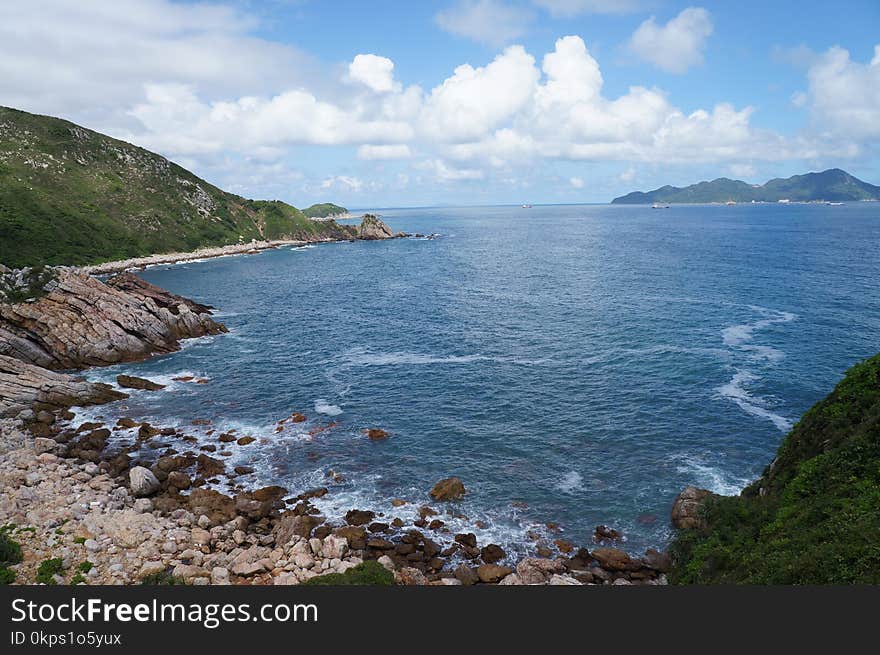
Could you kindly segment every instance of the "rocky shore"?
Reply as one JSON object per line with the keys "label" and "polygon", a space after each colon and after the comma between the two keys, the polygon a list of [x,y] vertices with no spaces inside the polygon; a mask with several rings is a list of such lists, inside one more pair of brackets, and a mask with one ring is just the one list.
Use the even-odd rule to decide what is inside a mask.
{"label": "rocky shore", "polygon": [[[265,487],[227,495],[209,487],[220,477],[239,473],[226,471],[224,462],[205,453],[181,452],[160,444],[176,431],[123,420],[110,428],[96,422],[75,428],[64,427],[69,411],[25,410],[17,418],[0,420],[0,523],[6,526],[6,534],[21,545],[22,562],[9,567],[19,584],[133,584],[145,582],[185,584],[299,584],[320,575],[343,573],[371,559],[393,573],[395,583],[410,585],[526,585],[665,584],[668,556],[651,550],[639,559],[609,545],[587,548],[562,547],[570,552],[550,557],[528,557],[513,562],[498,544],[479,544],[474,533],[438,537],[443,506],[454,501],[442,491],[451,487],[447,480],[419,511],[421,529],[398,521],[391,523],[370,510],[352,509],[338,525],[328,522],[309,501],[329,492],[321,487],[290,497],[282,487]],[[111,433],[136,426],[139,443],[117,451],[106,447]],[[606,528],[596,538],[612,542],[617,536]]]}
{"label": "rocky shore", "polygon": [[[305,240],[265,240],[198,249],[190,252],[170,253],[158,254],[81,267],[80,270],[87,275],[107,275],[159,265],[180,263],[236,255],[257,254],[263,251],[287,246],[291,247],[302,246],[315,243],[325,243],[343,240],[376,240],[409,236],[404,233],[395,233],[375,215],[366,214],[358,226],[339,226],[344,232],[337,237],[316,237]],[[331,221],[333,217],[320,220]],[[352,216],[345,216],[341,218],[355,218]]]}
{"label": "rocky shore", "polygon": [[[515,558],[497,544],[479,543],[474,533],[452,534],[443,524],[467,489],[456,477],[440,481],[422,497],[394,501],[418,508],[410,522],[354,507],[340,521],[329,521],[311,501],[333,492],[325,486],[294,495],[279,486],[252,488],[246,483],[253,469],[247,466],[227,467],[225,459],[255,440],[248,435],[209,430],[213,443],[201,443],[184,428],[158,427],[129,416],[106,425],[101,417],[88,423],[76,422],[70,407],[101,404],[125,398],[130,388],[162,394],[162,386],[139,378],[119,375],[116,386],[97,384],[63,371],[136,360],[179,349],[181,340],[225,332],[226,328],[211,318],[211,308],[167,292],[125,272],[103,283],[80,270],[59,267],[27,275],[6,271],[8,296],[18,301],[0,303],[0,417],[0,527],[0,537],[21,545],[20,562],[0,562],[0,579],[13,577],[17,583],[104,584],[167,582],[194,584],[297,584],[331,573],[342,574],[371,560],[393,573],[396,583],[420,585],[525,584],[664,584],[669,557],[653,550],[637,558],[616,547],[621,537],[614,529],[599,525],[589,549],[560,540],[535,548],[537,557]],[[397,236],[376,217],[366,217],[358,229],[358,239],[379,239]],[[372,428],[365,437],[375,441],[388,437],[384,431]],[[295,413],[287,421],[300,422],[307,418]]]}

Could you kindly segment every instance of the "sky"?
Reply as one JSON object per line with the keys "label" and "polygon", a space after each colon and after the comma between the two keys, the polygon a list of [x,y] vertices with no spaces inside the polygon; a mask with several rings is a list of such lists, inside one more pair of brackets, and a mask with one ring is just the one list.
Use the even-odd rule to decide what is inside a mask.
{"label": "sky", "polygon": [[869,182],[880,184],[880,1],[748,0],[688,3],[669,0],[459,0],[421,1],[220,0],[201,2],[166,0],[0,0],[0,105],[63,118],[160,153],[224,189],[252,198],[277,198],[301,207],[328,200],[352,208],[496,204],[606,202],[627,192],[730,176],[753,183],[838,166]]}

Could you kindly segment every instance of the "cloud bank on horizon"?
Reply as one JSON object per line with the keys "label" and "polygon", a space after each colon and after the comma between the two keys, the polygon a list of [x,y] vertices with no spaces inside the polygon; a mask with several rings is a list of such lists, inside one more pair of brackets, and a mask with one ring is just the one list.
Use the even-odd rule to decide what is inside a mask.
{"label": "cloud bank on horizon", "polygon": [[[254,197],[278,197],[299,204],[329,198],[355,206],[448,202],[602,201],[637,184],[666,183],[674,169],[684,176],[728,174],[753,180],[762,172],[801,172],[806,167],[850,165],[877,172],[877,146],[880,141],[880,43],[864,62],[836,43],[820,49],[801,43],[772,43],[763,54],[767,61],[785,61],[794,90],[767,123],[756,118],[776,89],[750,86],[750,71],[743,69],[737,86],[713,71],[712,47],[731,20],[715,8],[648,5],[638,0],[455,0],[432,12],[410,16],[416,42],[411,58],[392,58],[380,35],[345,59],[333,57],[341,48],[306,47],[293,31],[281,33],[270,3],[259,13],[232,2],[190,4],[168,0],[98,0],[88,3],[42,0],[0,8],[0,104],[60,116],[159,152],[228,189]],[[332,32],[329,17],[309,16],[318,3],[300,2],[286,19],[295,24],[310,20]],[[412,63],[437,52],[428,43],[444,43],[443,59],[454,63],[444,72]],[[611,43],[602,31],[592,36],[588,26],[605,19],[621,36]]]}

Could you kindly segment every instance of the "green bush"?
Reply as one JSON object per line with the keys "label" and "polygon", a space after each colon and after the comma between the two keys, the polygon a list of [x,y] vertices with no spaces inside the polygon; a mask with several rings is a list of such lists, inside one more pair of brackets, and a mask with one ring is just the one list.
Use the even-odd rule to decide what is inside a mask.
{"label": "green bush", "polygon": [[13,583],[16,578],[16,573],[9,569],[4,566],[0,566],[0,585],[9,585]]}
{"label": "green bush", "polygon": [[371,560],[358,565],[348,570],[344,573],[333,573],[312,578],[302,584],[315,586],[324,585],[366,585],[389,586],[394,584],[394,575],[377,562]]}
{"label": "green bush", "polygon": [[175,576],[166,570],[158,573],[150,574],[141,579],[141,585],[185,585],[187,584],[183,578]]}
{"label": "green bush", "polygon": [[57,583],[54,579],[54,575],[59,574],[63,571],[63,562],[61,558],[52,558],[42,562],[37,569],[36,582],[48,585],[53,585]]}
{"label": "green bush", "polygon": [[10,525],[0,529],[0,566],[6,566],[19,563],[22,559],[22,553],[20,544],[9,537],[8,533]]}

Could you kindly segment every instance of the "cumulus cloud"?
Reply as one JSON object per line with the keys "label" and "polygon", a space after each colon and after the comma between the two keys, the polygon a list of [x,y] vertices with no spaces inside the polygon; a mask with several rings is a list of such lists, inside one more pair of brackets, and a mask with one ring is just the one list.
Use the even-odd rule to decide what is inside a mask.
{"label": "cumulus cloud", "polygon": [[867,63],[860,63],[852,60],[848,51],[836,45],[817,58],[808,71],[809,90],[805,98],[801,98],[804,104],[810,104],[817,130],[859,141],[875,140],[880,139],[880,43],[874,47],[873,58]]}
{"label": "cumulus cloud", "polygon": [[532,96],[539,77],[534,58],[520,46],[510,46],[485,67],[474,68],[469,63],[457,67],[452,75],[431,91],[422,113],[422,131],[432,138],[442,141],[464,141],[482,136],[521,109]]}
{"label": "cumulus cloud", "polygon": [[572,187],[578,189],[582,189],[585,185],[583,178],[575,176],[569,178],[569,182]]}
{"label": "cumulus cloud", "polygon": [[394,74],[394,62],[390,59],[372,54],[357,54],[347,68],[350,80],[361,83],[376,92],[383,93],[395,90]]}
{"label": "cumulus cloud", "polygon": [[533,0],[534,4],[549,11],[553,17],[572,17],[583,14],[624,14],[639,10],[645,4],[640,0]]}
{"label": "cumulus cloud", "polygon": [[[601,67],[579,35],[560,37],[550,52],[533,55],[520,45],[510,45],[485,61],[461,64],[429,89],[396,80],[393,60],[365,52],[336,67],[312,62],[302,52],[252,36],[258,24],[234,9],[206,4],[173,4],[165,0],[75,3],[43,0],[41,13],[30,11],[33,3],[21,4],[21,20],[0,4],[0,103],[38,112],[61,115],[157,151],[227,182],[236,190],[283,187],[295,179],[317,192],[360,193],[375,189],[370,161],[388,161],[372,168],[390,178],[451,184],[482,180],[515,185],[529,179],[524,172],[545,160],[623,162],[622,183],[633,180],[638,163],[716,162],[733,167],[748,162],[858,155],[859,144],[880,137],[880,50],[867,64],[852,60],[846,51],[837,47],[813,58],[802,102],[814,117],[816,132],[788,138],[753,126],[754,108],[722,102],[685,113],[658,87],[633,86],[615,96],[607,93]],[[339,146],[351,165],[341,177],[299,159],[300,147]],[[655,39],[659,46],[693,22],[690,8],[664,26],[646,23],[666,35]],[[596,10],[600,3],[555,2],[556,11]],[[703,47],[672,44],[691,64]],[[500,3],[464,2],[454,7],[494,6]],[[561,177],[572,188],[588,177]],[[706,13],[702,33],[707,36],[712,28]]]}
{"label": "cumulus cloud", "polygon": [[358,158],[366,160],[381,160],[404,159],[411,157],[412,153],[408,145],[404,144],[374,145],[367,144],[359,146],[357,153]]}
{"label": "cumulus cloud", "polygon": [[502,45],[524,35],[533,16],[530,12],[521,8],[507,5],[499,0],[457,0],[451,7],[438,13],[435,17],[436,23],[444,30],[452,34],[490,45]]}
{"label": "cumulus cloud", "polygon": [[358,178],[349,176],[333,176],[323,180],[320,186],[323,190],[338,189],[353,192],[360,192],[364,187],[364,182]]}
{"label": "cumulus cloud", "polygon": [[664,25],[658,25],[653,16],[642,23],[633,34],[629,42],[629,47],[637,56],[661,69],[671,73],[681,74],[703,61],[703,52],[707,40],[713,31],[713,26],[708,10],[692,7],[684,10],[677,16]]}

